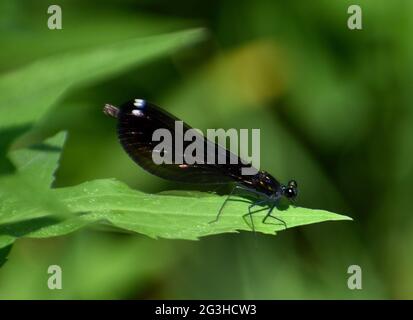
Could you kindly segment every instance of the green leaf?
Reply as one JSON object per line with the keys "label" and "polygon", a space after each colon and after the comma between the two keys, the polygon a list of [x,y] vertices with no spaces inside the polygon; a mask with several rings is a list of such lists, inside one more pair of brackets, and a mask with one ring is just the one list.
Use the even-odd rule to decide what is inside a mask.
{"label": "green leaf", "polygon": [[36,178],[36,181],[45,186],[50,187],[54,180],[54,174],[58,166],[58,163],[63,146],[67,136],[66,132],[60,132],[50,139],[46,139],[44,143],[35,145],[28,148],[16,150],[10,153],[10,158],[12,162],[17,168],[19,173]]}
{"label": "green leaf", "polygon": [[9,246],[1,247],[0,248],[0,268],[2,267],[7,260],[7,257],[11,250],[12,246],[13,245],[7,245]]}
{"label": "green leaf", "polygon": [[[45,215],[49,215],[58,214],[62,216],[69,213],[67,208],[58,201],[52,193],[50,187],[54,179],[54,173],[57,168],[60,155],[66,136],[66,132],[61,132],[43,143],[24,149],[18,150],[11,152],[10,157],[17,169],[16,173],[12,175],[4,176],[0,178],[0,223],[10,223],[29,218],[36,218]],[[36,211],[35,207],[42,209]]]}
{"label": "green leaf", "polygon": [[[201,197],[193,196],[162,195],[148,194],[137,191],[116,180],[96,180],[72,187],[55,189],[54,192],[58,199],[68,207],[72,212],[79,213],[78,217],[63,221],[54,221],[50,219],[38,219],[35,224],[24,222],[6,229],[0,225],[0,234],[5,234],[16,237],[27,237],[42,238],[62,235],[74,231],[91,223],[109,224],[121,229],[139,233],[156,238],[184,239],[195,240],[201,237],[223,233],[236,232],[240,230],[251,231],[250,227],[242,217],[247,212],[249,204],[243,198],[238,201],[230,201],[226,207],[217,223],[210,223],[215,217],[226,196],[220,196],[208,194]],[[352,220],[348,217],[321,210],[315,210],[289,206],[287,210],[273,212],[276,216],[284,221],[288,228],[325,221],[346,220]],[[254,214],[255,231],[267,234],[273,234],[286,228],[281,224],[275,225],[261,223],[265,210]],[[42,208],[36,208],[40,215]]]}
{"label": "green leaf", "polygon": [[[238,201],[230,201],[223,212],[221,218],[215,223],[210,223],[216,216],[226,196],[219,196],[211,194],[199,196],[195,193],[191,196],[161,195],[147,194],[133,190],[121,182],[114,180],[96,180],[73,187],[58,189],[59,199],[76,212],[90,212],[85,218],[92,221],[105,221],[117,227],[155,237],[179,239],[197,239],[204,236],[230,232],[236,232],[240,230],[251,231],[251,227],[245,222],[242,216],[248,212],[249,203],[242,199]],[[291,207],[287,210],[280,211],[273,213],[284,220],[288,227],[293,227],[313,223],[331,220],[345,220],[350,218],[325,211]],[[265,224],[260,223],[265,213],[264,209],[262,212],[254,214],[255,231],[270,234],[286,229],[282,224],[277,225]]]}
{"label": "green leaf", "polygon": [[0,113],[8,116],[0,117],[0,128],[13,127],[19,125],[23,125],[37,121],[46,113],[57,99],[69,89],[76,85],[87,84],[116,74],[128,68],[174,52],[201,39],[205,33],[199,29],[190,30],[130,40],[81,53],[72,53],[60,55],[40,60],[16,71],[3,75],[0,79]]}
{"label": "green leaf", "polygon": [[[44,238],[68,234],[88,225],[107,225],[131,232],[139,233],[155,238],[184,239],[195,240],[201,237],[218,234],[252,230],[267,234],[275,234],[275,232],[285,230],[284,224],[275,219],[271,220],[276,224],[263,224],[262,220],[266,212],[266,207],[262,208],[252,215],[254,226],[253,230],[249,220],[245,219],[250,202],[240,198],[229,201],[218,222],[210,223],[216,216],[226,197],[208,193],[171,191],[167,194],[147,194],[131,189],[125,184],[113,179],[96,180],[69,187],[53,189],[48,188],[53,180],[53,176],[65,138],[65,133],[61,133],[43,142],[39,147],[19,150],[12,153],[11,157],[17,168],[17,174],[0,179],[0,248],[10,245],[14,240],[21,237]],[[289,206],[286,210],[274,210],[273,215],[285,222],[288,228],[325,221],[344,220],[352,220],[348,217],[321,210],[315,210]],[[63,212],[70,212],[70,215],[62,215]]]}

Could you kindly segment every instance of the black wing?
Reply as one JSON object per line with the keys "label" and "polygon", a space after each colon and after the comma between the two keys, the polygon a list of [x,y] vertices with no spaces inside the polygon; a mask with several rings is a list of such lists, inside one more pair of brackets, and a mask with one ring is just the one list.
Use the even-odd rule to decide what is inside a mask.
{"label": "black wing", "polygon": [[[128,102],[122,105],[115,115],[118,119],[118,137],[123,147],[132,159],[143,168],[149,172],[164,179],[190,183],[205,183],[218,184],[236,181],[246,183],[245,178],[241,174],[241,170],[244,165],[238,157],[223,147],[207,139],[199,133],[203,140],[204,148],[204,163],[189,164],[185,162],[185,157],[182,164],[155,164],[152,158],[152,152],[159,142],[152,139],[154,131],[161,128],[164,128],[170,131],[175,142],[175,136],[183,142],[183,151],[185,151],[187,146],[193,142],[189,141],[184,141],[183,136],[187,130],[192,128],[183,122],[183,135],[175,131],[175,122],[180,120],[162,109],[144,100],[136,99]],[[216,160],[220,155],[226,159],[225,164],[219,164],[207,163],[206,154],[210,146],[214,146]],[[231,164],[230,159],[237,159],[237,164]]]}

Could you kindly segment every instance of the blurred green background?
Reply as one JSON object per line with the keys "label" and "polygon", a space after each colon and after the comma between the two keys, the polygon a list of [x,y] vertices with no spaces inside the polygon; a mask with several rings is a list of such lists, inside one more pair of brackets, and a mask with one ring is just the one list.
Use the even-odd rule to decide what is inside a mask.
{"label": "blurred green background", "polygon": [[[69,186],[93,179],[115,177],[134,188],[148,192],[157,192],[180,187],[150,175],[135,165],[122,150],[116,138],[115,123],[101,113],[104,103],[119,104],[137,96],[153,101],[197,128],[261,128],[261,166],[283,182],[293,177],[300,185],[299,206],[320,208],[353,216],[354,222],[323,223],[280,232],[276,237],[250,233],[232,234],[204,238],[199,241],[155,240],[142,236],[98,231],[86,229],[67,236],[44,240],[19,240],[13,248],[8,261],[0,270],[0,298],[76,299],[167,298],[312,299],[413,298],[413,225],[411,198],[413,175],[413,41],[412,1],[297,1],[252,0],[200,1],[132,0],[110,1],[57,1],[63,12],[63,30],[50,31],[47,27],[47,1],[0,0],[0,71],[3,75],[50,56],[69,55],[136,38],[197,27],[207,28],[206,40],[162,58],[154,59],[143,65],[133,66],[65,91],[44,118],[30,130],[30,139],[40,140],[66,128],[69,134],[54,186]],[[363,11],[363,31],[352,31],[347,28],[347,8],[352,4],[359,4]],[[57,264],[63,268],[63,290],[47,290],[47,266]],[[363,272],[363,290],[347,289],[347,267],[360,264]]]}

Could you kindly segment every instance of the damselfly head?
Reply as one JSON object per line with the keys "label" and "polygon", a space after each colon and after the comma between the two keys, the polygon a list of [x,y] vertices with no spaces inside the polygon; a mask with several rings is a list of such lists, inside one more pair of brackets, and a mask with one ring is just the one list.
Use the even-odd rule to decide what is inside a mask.
{"label": "damselfly head", "polygon": [[296,181],[294,180],[290,180],[287,185],[282,188],[283,192],[283,195],[287,198],[291,200],[293,200],[297,197],[298,193],[298,186]]}

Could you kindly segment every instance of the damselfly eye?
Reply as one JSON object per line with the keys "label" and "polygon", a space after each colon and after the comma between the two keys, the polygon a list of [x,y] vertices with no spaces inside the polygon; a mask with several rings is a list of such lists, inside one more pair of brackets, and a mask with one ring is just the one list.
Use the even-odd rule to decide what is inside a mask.
{"label": "damselfly eye", "polygon": [[290,199],[294,199],[297,195],[298,193],[296,187],[290,187],[290,186],[286,188],[284,193],[287,198]]}
{"label": "damselfly eye", "polygon": [[290,180],[288,183],[288,187],[295,188],[296,190],[298,186],[296,181],[294,180]]}

